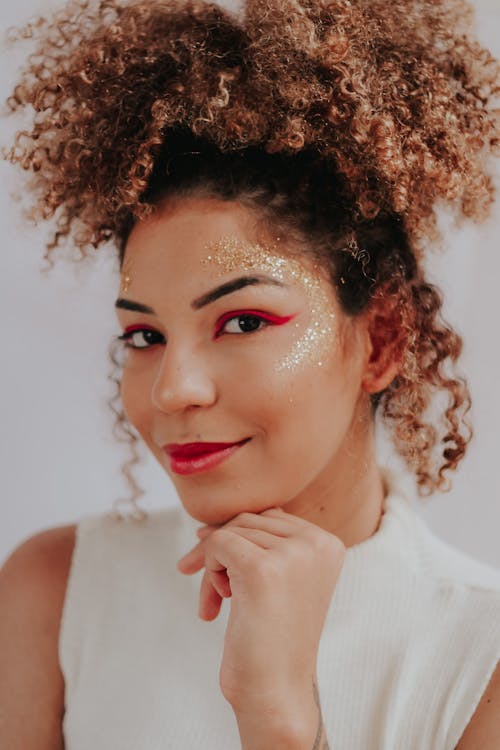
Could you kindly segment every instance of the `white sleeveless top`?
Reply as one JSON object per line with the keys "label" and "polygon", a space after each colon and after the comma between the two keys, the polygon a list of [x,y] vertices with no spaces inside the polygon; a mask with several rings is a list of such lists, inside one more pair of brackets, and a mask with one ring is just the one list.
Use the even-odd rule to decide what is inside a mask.
{"label": "white sleeveless top", "polygon": [[[461,553],[431,533],[402,490],[399,479],[385,471],[389,490],[379,531],[366,541],[347,549],[345,560],[330,606],[320,644],[318,663],[318,682],[325,725],[331,747],[340,750],[454,750],[481,697],[500,658],[500,572]],[[60,629],[59,656],[65,680],[66,711],[63,724],[65,750],[159,750],[175,749],[236,750],[241,747],[233,711],[220,692],[218,678],[230,600],[224,601],[220,616],[211,623],[197,617],[201,573],[188,577],[176,571],[176,561],[194,545],[196,523],[180,508],[153,511],[141,522],[114,520],[106,515],[84,517],[79,523]]]}

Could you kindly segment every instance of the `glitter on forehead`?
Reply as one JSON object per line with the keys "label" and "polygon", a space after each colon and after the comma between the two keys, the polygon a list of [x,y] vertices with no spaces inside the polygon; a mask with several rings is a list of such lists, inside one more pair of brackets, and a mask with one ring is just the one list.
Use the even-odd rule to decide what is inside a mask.
{"label": "glitter on forehead", "polygon": [[122,268],[121,273],[120,290],[120,294],[128,292],[131,280],[132,263],[131,263],[130,259],[125,258]]}
{"label": "glitter on forehead", "polygon": [[[265,247],[259,244],[250,245],[232,236],[226,236],[205,246],[209,254],[202,262],[206,264],[215,264],[219,266],[222,274],[241,269],[250,271],[257,270],[268,273],[278,280],[284,282],[290,277],[303,286],[311,305],[311,323],[296,341],[287,356],[276,364],[276,371],[294,369],[305,361],[312,361],[319,367],[323,367],[323,360],[334,345],[337,333],[335,323],[335,315],[331,308],[331,303],[319,280],[319,266],[314,263],[311,271],[295,258],[283,255],[283,249],[272,242]],[[300,323],[295,323],[296,328],[300,328]]]}

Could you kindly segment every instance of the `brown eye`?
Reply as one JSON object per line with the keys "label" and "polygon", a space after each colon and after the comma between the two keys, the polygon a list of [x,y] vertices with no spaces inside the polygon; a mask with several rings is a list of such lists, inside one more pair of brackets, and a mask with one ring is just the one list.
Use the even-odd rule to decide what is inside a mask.
{"label": "brown eye", "polygon": [[147,349],[158,343],[164,343],[164,337],[156,331],[149,329],[139,329],[140,328],[125,332],[116,338],[125,343],[125,347],[137,350]]}
{"label": "brown eye", "polygon": [[250,314],[242,314],[227,320],[220,330],[226,333],[248,333],[259,329],[262,323],[267,323],[264,319],[256,315]]}

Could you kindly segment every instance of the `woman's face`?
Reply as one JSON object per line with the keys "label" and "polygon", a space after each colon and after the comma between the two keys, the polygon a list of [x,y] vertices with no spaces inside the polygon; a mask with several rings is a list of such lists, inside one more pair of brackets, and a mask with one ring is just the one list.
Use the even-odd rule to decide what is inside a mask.
{"label": "woman's face", "polygon": [[[369,429],[369,399],[361,386],[368,341],[362,318],[351,319],[341,311],[327,274],[308,256],[289,254],[279,238],[258,236],[255,215],[238,204],[209,198],[190,198],[167,203],[158,213],[136,224],[127,243],[117,313],[128,344],[121,389],[125,413],[172,480],[187,512],[202,523],[222,524],[242,511],[260,512],[268,508],[306,500],[340,470],[348,451],[353,451],[360,428]],[[234,445],[197,457],[184,455],[186,444],[208,442]]]}

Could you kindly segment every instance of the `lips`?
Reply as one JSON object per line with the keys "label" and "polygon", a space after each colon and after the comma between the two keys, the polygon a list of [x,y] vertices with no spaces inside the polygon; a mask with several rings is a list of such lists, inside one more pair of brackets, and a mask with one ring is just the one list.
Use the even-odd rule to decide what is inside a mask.
{"label": "lips", "polygon": [[168,455],[177,458],[181,458],[188,459],[222,450],[239,444],[238,442],[233,443],[207,442],[194,442],[196,443],[174,444],[176,443],[167,444],[164,448]]}
{"label": "lips", "polygon": [[177,444],[173,443],[165,445],[163,449],[170,458],[170,465],[173,472],[184,475],[196,473],[209,470],[216,467],[239,449],[243,445],[251,438],[244,438],[246,439],[233,443],[211,442]]}

